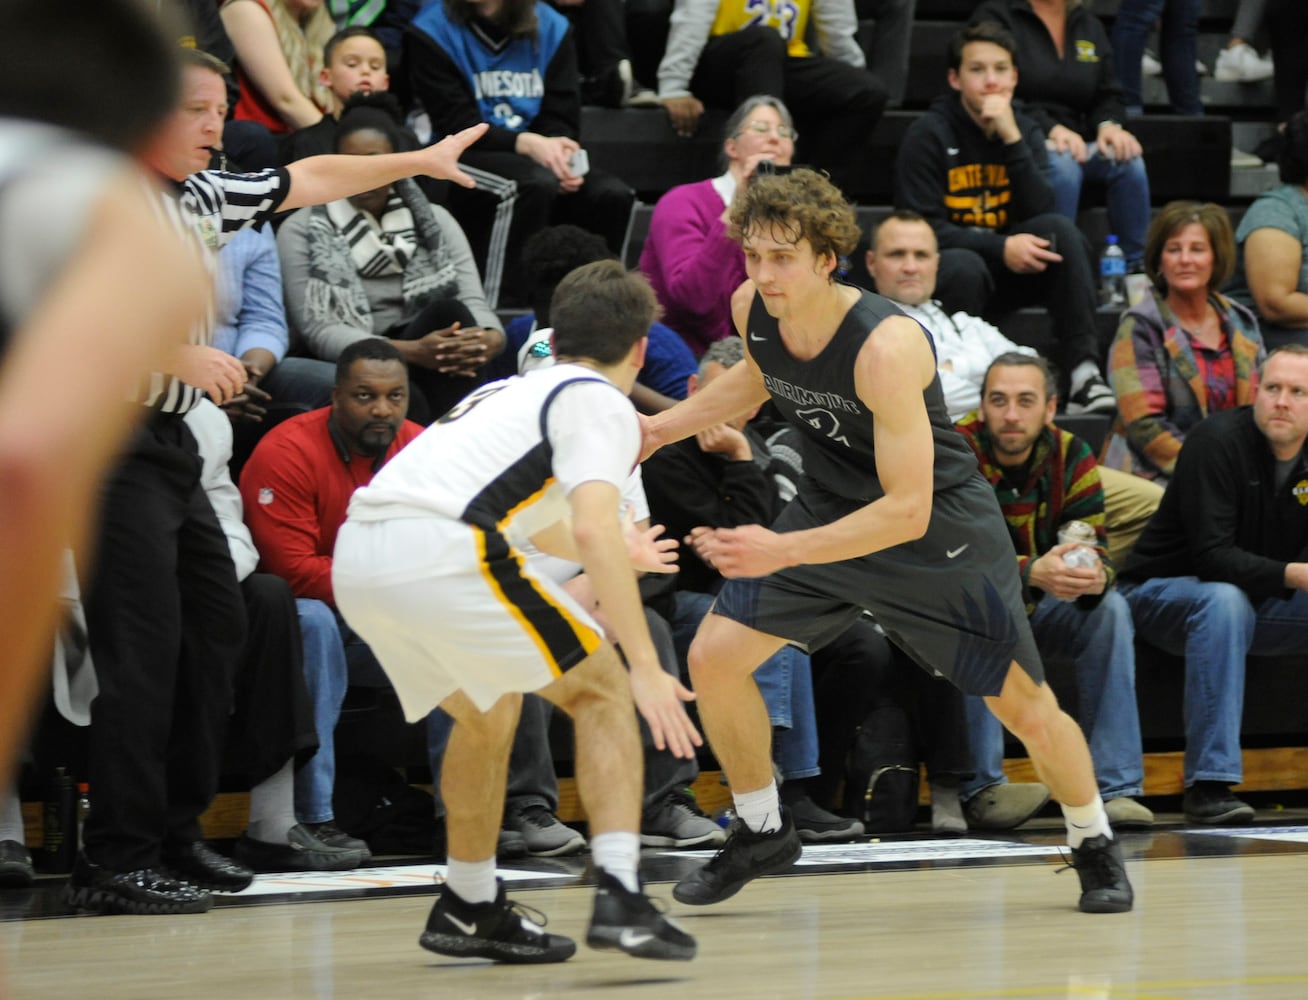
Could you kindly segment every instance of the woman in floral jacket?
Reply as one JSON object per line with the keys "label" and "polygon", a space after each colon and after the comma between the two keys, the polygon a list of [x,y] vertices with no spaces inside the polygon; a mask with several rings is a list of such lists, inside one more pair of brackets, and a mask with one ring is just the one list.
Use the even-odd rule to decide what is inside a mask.
{"label": "woman in floral jacket", "polygon": [[1232,227],[1224,208],[1210,203],[1172,202],[1157,213],[1146,236],[1145,270],[1154,286],[1146,296],[1123,314],[1110,354],[1110,380],[1118,401],[1118,417],[1104,450],[1102,464],[1166,484],[1188,430],[1211,413],[1251,403],[1257,379],[1256,369],[1265,352],[1254,313],[1217,292],[1233,272],[1235,249]]}

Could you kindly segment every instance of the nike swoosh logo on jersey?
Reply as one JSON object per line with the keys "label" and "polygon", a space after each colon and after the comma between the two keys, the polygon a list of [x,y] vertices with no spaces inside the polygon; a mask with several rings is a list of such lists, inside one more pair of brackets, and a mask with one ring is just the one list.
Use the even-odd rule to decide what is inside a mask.
{"label": "nike swoosh logo on jersey", "polygon": [[765,342],[767,338],[757,335],[753,330],[749,330],[749,340],[757,342]]}
{"label": "nike swoosh logo on jersey", "polygon": [[625,949],[632,949],[640,946],[654,938],[654,933],[647,931],[642,931],[631,928],[626,928],[620,933],[619,940],[619,945]]}
{"label": "nike swoosh logo on jersey", "polygon": [[476,930],[476,926],[475,922],[465,922],[456,917],[448,913],[444,915],[448,921],[463,932],[466,936],[475,936]]}
{"label": "nike swoosh logo on jersey", "polygon": [[959,153],[959,149],[956,147],[947,147],[946,150],[947,155],[951,156],[955,156]]}
{"label": "nike swoosh logo on jersey", "polygon": [[970,543],[966,543],[956,549],[946,551],[946,557],[949,559],[954,559],[969,547]]}

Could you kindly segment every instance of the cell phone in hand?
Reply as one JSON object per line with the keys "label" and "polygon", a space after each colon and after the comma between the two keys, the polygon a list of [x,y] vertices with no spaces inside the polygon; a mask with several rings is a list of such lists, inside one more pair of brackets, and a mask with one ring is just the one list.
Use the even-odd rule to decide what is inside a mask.
{"label": "cell phone in hand", "polygon": [[770,175],[774,176],[788,174],[796,168],[792,165],[777,164],[774,160],[766,159],[762,159],[755,165],[755,174],[762,176]]}
{"label": "cell phone in hand", "polygon": [[1054,253],[1058,253],[1057,234],[1054,230],[1040,235],[1049,242],[1046,249]]}
{"label": "cell phone in hand", "polygon": [[579,149],[573,153],[569,163],[569,171],[572,176],[577,177],[581,177],[588,173],[589,169],[589,161],[586,149]]}

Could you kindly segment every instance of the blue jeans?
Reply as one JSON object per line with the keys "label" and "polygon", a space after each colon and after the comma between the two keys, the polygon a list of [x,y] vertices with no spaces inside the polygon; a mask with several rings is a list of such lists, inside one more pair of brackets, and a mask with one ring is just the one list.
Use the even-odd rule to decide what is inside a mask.
{"label": "blue jeans", "polygon": [[1143,157],[1126,160],[1117,160],[1104,156],[1091,141],[1086,161],[1079,164],[1070,153],[1049,151],[1049,176],[1054,189],[1056,212],[1076,221],[1083,183],[1105,187],[1110,231],[1117,235],[1130,269],[1138,270],[1143,260],[1145,235],[1151,217],[1149,181]]}
{"label": "blue jeans", "polygon": [[1122,0],[1111,33],[1111,45],[1128,115],[1139,115],[1143,111],[1141,61],[1154,22],[1162,15],[1160,34],[1160,57],[1169,96],[1174,110],[1179,114],[1198,115],[1204,113],[1199,94],[1199,81],[1195,66],[1200,0]]}
{"label": "blue jeans", "polygon": [[[800,779],[818,775],[818,741],[811,668],[808,655],[788,644],[758,667],[753,676],[766,706],[774,732],[772,752],[774,761],[784,779]],[[677,591],[673,636],[680,662],[684,664],[690,644],[699,625],[712,606],[714,599],[712,595],[683,591]]]}
{"label": "blue jeans", "polygon": [[[1110,590],[1095,608],[1088,610],[1047,595],[1037,605],[1029,620],[1043,658],[1070,657],[1075,666],[1081,727],[1087,736],[1101,797],[1106,801],[1114,797],[1142,795],[1143,767],[1141,736],[1135,692],[1135,667],[1131,608],[1117,590]],[[978,696],[967,697],[967,723],[977,776],[962,787],[963,799],[968,799],[984,788],[1002,781],[1003,734],[1001,725]]]}
{"label": "blue jeans", "polygon": [[299,357],[285,357],[272,368],[260,383],[260,387],[270,394],[274,403],[300,403],[311,409],[319,408],[330,404],[335,381],[335,365],[323,360]]}
{"label": "blue jeans", "polygon": [[[548,736],[552,705],[542,697],[529,694],[523,697],[522,710],[511,749],[504,802],[519,810],[531,805],[543,806],[553,813],[558,811],[558,783]],[[454,722],[450,715],[437,707],[427,716],[426,723],[429,765],[432,773],[435,814],[439,819],[446,814],[440,789],[443,756]]]}
{"label": "blue jeans", "polygon": [[1301,652],[1308,643],[1308,592],[1297,591],[1289,598],[1268,598],[1255,607],[1244,590],[1230,583],[1200,581],[1196,576],[1184,576],[1121,584],[1123,592],[1131,607],[1137,633],[1155,647],[1185,658],[1184,713],[1186,740],[1183,783],[1188,787],[1196,781],[1237,783],[1243,779],[1240,737],[1247,656]]}
{"label": "blue jeans", "polygon": [[334,753],[334,734],[348,684],[348,670],[344,644],[334,611],[320,600],[297,598],[296,603],[302,638],[305,681],[312,706],[319,743],[318,751],[295,773],[294,794],[296,818],[301,823],[321,823],[333,818],[333,796],[336,765]]}

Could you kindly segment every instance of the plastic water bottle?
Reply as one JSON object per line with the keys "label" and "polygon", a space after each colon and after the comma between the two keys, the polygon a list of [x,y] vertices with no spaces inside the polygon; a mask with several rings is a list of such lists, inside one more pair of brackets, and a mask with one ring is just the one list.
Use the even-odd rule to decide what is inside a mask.
{"label": "plastic water bottle", "polygon": [[1124,252],[1118,244],[1118,236],[1110,234],[1106,237],[1105,246],[1100,257],[1100,288],[1102,305],[1124,308],[1127,301],[1125,282],[1126,266]]}
{"label": "plastic water bottle", "polygon": [[90,810],[89,783],[79,782],[77,786],[77,841],[79,850],[83,843],[83,829]]}

